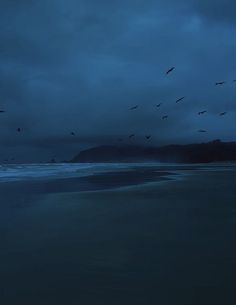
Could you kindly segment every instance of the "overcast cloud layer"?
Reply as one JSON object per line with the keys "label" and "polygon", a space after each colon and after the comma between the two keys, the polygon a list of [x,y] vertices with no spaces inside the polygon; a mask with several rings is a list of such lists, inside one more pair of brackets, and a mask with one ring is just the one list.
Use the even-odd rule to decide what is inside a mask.
{"label": "overcast cloud layer", "polygon": [[[133,133],[137,135],[134,144],[146,143],[145,135],[152,135],[152,145],[201,142],[219,138],[225,141],[235,140],[236,114],[236,77],[236,0],[175,0],[131,0],[127,1],[105,0],[1,0],[0,8],[0,109],[7,112],[0,114],[0,136],[1,146],[0,159],[13,157],[22,161],[44,161],[53,157],[60,159],[70,158],[83,148],[104,144],[116,144],[118,138],[125,139],[123,143],[128,143],[127,136]],[[167,77],[164,71],[173,66],[177,68]],[[223,86],[215,86],[215,82],[224,80],[228,82]],[[181,96],[187,96],[181,103],[174,103]],[[127,110],[134,105],[140,105],[136,111]],[[227,115],[220,118],[219,113],[227,110]],[[196,113],[207,109],[207,113],[201,116]],[[168,121],[160,119],[165,114],[169,115]],[[198,133],[197,129],[206,129],[207,133]],[[23,128],[21,134],[16,131],[17,127]],[[70,136],[71,131],[75,132],[76,136]],[[159,109],[154,106],[163,103]]]}

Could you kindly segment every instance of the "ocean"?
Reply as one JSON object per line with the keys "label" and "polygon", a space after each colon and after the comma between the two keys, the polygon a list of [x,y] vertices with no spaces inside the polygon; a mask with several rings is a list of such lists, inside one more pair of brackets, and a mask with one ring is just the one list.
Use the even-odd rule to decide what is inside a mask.
{"label": "ocean", "polygon": [[59,164],[1,165],[0,173],[0,304],[7,305],[23,304],[46,305],[68,305],[81,304],[116,305],[157,304],[162,305],[235,304],[236,256],[236,164],[164,164],[150,163],[148,164]]}

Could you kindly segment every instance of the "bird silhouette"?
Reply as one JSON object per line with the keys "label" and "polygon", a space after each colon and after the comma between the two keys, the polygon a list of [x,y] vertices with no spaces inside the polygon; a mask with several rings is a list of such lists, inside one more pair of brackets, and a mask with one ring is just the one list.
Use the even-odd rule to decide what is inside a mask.
{"label": "bird silhouette", "polygon": [[151,137],[151,135],[146,135],[148,136],[145,136],[148,141]]}
{"label": "bird silhouette", "polygon": [[168,117],[168,115],[164,115],[163,117],[162,115],[162,119],[167,119]]}
{"label": "bird silhouette", "polygon": [[171,67],[167,72],[166,70],[166,75],[167,75],[172,72],[175,68],[176,67]]}
{"label": "bird silhouette", "polygon": [[205,130],[202,129],[198,130],[198,132],[205,133],[207,131]]}
{"label": "bird silhouette", "polygon": [[75,136],[75,133],[73,132],[69,133],[73,136]]}
{"label": "bird silhouette", "polygon": [[134,137],[135,135],[136,134],[131,134],[129,137],[130,139]]}
{"label": "bird silhouette", "polygon": [[0,113],[5,113],[5,111],[4,110],[0,110]]}
{"label": "bird silhouette", "polygon": [[198,115],[201,115],[206,113],[208,111],[205,110],[203,111],[198,112]]}
{"label": "bird silhouette", "polygon": [[17,128],[17,132],[21,132],[21,128]]}
{"label": "bird silhouette", "polygon": [[134,110],[138,108],[138,105],[132,107],[128,110]]}
{"label": "bird silhouette", "polygon": [[160,103],[155,106],[158,108],[163,104],[161,103]]}
{"label": "bird silhouette", "polygon": [[175,102],[178,103],[184,99],[186,97],[182,97],[180,98]]}
{"label": "bird silhouette", "polygon": [[223,116],[227,114],[227,112],[223,112],[218,115]]}
{"label": "bird silhouette", "polygon": [[216,82],[215,84],[216,86],[225,84],[227,82],[223,81],[220,81],[222,82]]}

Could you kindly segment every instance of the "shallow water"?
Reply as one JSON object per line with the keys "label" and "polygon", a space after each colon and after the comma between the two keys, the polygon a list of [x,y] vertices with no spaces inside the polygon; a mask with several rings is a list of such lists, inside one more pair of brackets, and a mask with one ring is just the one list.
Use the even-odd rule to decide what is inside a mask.
{"label": "shallow water", "polygon": [[[236,279],[236,171],[232,168],[199,166],[195,168],[173,168],[173,172],[179,172],[179,178],[142,185],[93,192],[91,191],[79,193],[68,191],[64,193],[44,192],[33,197],[30,203],[11,207],[0,227],[0,239],[1,243],[0,256],[1,283],[0,304],[41,304],[48,305],[127,304],[191,304],[235,304],[234,284]],[[121,186],[118,178],[117,186]]]}

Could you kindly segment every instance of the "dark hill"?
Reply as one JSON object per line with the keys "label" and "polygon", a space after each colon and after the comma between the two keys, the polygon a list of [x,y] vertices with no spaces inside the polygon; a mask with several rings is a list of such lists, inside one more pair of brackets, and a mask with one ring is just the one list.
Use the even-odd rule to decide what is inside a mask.
{"label": "dark hill", "polygon": [[75,163],[84,162],[140,162],[151,161],[168,162],[191,163],[202,163],[226,161],[236,161],[236,142],[221,142],[219,139],[211,142],[198,144],[178,145],[171,145],[159,147],[131,146],[102,146],[96,147],[82,151],[70,161]]}

